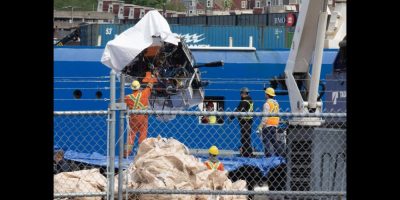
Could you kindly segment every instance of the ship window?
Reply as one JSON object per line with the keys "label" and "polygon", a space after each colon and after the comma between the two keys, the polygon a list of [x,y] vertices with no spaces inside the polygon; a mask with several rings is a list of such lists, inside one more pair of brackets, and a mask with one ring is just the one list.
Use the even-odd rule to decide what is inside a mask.
{"label": "ship window", "polygon": [[81,90],[74,90],[73,93],[74,98],[79,99],[82,97],[82,93]]}
{"label": "ship window", "polygon": [[100,99],[102,96],[102,92],[101,91],[97,91],[96,94],[95,94],[97,99]]}
{"label": "ship window", "polygon": [[[199,106],[200,110],[203,111],[224,111],[224,97],[222,96],[206,96],[204,99],[203,103],[200,103]],[[222,124],[224,123],[224,119],[223,116],[200,116],[199,119],[199,124],[215,125]]]}

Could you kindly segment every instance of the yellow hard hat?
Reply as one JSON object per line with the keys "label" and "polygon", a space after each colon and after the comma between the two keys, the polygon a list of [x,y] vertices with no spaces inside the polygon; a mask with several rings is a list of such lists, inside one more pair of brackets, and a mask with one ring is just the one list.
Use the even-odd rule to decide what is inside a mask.
{"label": "yellow hard hat", "polygon": [[140,82],[136,80],[132,82],[131,87],[132,90],[138,90],[140,87]]}
{"label": "yellow hard hat", "polygon": [[276,96],[275,93],[274,89],[270,87],[266,89],[265,92],[267,94],[271,96]]}
{"label": "yellow hard hat", "polygon": [[219,153],[219,152],[218,148],[214,145],[209,148],[209,153],[213,155],[218,155]]}

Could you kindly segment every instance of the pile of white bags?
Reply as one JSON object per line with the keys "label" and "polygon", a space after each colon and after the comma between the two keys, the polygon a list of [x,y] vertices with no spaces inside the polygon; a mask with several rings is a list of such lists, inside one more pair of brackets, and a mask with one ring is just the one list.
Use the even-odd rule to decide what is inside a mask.
{"label": "pile of white bags", "polygon": [[[209,170],[205,165],[192,155],[190,155],[186,146],[175,139],[159,138],[149,138],[143,141],[138,150],[136,157],[127,170],[123,171],[123,189],[159,189],[182,190],[246,190],[246,183],[243,179],[233,183],[228,178],[224,172],[216,170]],[[54,176],[54,193],[79,193],[104,192],[106,189],[106,179],[99,171],[99,169],[74,171],[60,173]],[[167,200],[171,199],[184,200],[247,200],[247,195],[189,195],[167,194],[142,194],[138,195],[130,194],[128,199],[149,200]],[[77,197],[73,200],[101,200],[101,197]],[[115,194],[117,194],[118,182],[118,174],[115,178]]]}
{"label": "pile of white bags", "polygon": [[[54,193],[84,193],[101,192],[105,191],[106,183],[106,179],[99,171],[99,169],[92,169],[88,170],[83,170],[71,172],[66,172],[60,173],[54,176]],[[101,197],[75,197],[74,200],[101,200]]]}
{"label": "pile of white bags", "polygon": [[[124,173],[124,182],[123,188],[127,188],[132,189],[161,189],[184,190],[246,190],[246,183],[243,179],[233,183],[228,178],[224,172],[210,170],[201,162],[196,158],[190,154],[186,146],[175,139],[168,139],[167,138],[148,138],[141,143],[134,161]],[[142,194],[140,195],[130,195],[130,199],[151,200],[165,200],[169,199],[192,200],[206,200],[210,199],[231,200],[237,200],[246,199],[245,195],[236,196],[228,195],[212,196],[214,195],[193,195],[163,194]],[[119,186],[116,177],[115,190]]]}

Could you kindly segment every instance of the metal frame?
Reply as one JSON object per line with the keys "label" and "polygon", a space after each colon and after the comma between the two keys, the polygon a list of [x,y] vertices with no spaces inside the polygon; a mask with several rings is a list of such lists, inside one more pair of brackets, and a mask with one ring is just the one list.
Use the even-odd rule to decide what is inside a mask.
{"label": "metal frame", "polygon": [[53,112],[54,116],[71,115],[105,115],[110,114],[110,112],[105,110],[101,111],[55,111]]}
{"label": "metal frame", "polygon": [[262,195],[275,196],[279,195],[292,196],[345,196],[347,192],[335,191],[330,192],[320,191],[238,191],[216,190],[171,190],[153,189],[155,190],[149,189],[151,190],[145,189],[134,189],[130,190],[123,190],[126,192],[134,194],[183,194],[196,194],[219,195]]}
{"label": "metal frame", "polygon": [[[295,32],[292,43],[291,48],[285,70],[285,81],[288,89],[291,111],[297,113],[322,112],[322,102],[317,100],[320,77],[323,49],[326,29],[327,17],[327,0],[304,0],[301,4]],[[301,118],[294,118],[290,123],[294,125],[304,125],[319,126],[324,122],[320,119],[316,118],[304,120]],[[307,76],[306,81],[303,82],[308,93],[308,97],[303,97],[297,82],[303,76]],[[313,58],[312,74],[309,73],[311,61]]]}
{"label": "metal frame", "polygon": [[276,113],[254,112],[235,112],[215,111],[211,112],[203,111],[189,111],[167,110],[128,110],[127,114],[139,114],[172,115],[181,115],[204,116],[212,116],[210,115],[219,116],[232,116],[239,117],[243,116],[264,117],[347,117],[347,113],[292,113],[288,112],[282,113]]}
{"label": "metal frame", "polygon": [[114,198],[114,175],[115,169],[114,165],[115,161],[115,141],[116,119],[116,110],[110,108],[113,108],[116,102],[116,78],[115,74],[116,75],[114,71],[110,71],[110,102],[109,109],[111,113],[110,112],[109,131],[109,138],[108,145],[109,149],[107,157],[108,157],[107,178],[108,182],[107,189],[107,200],[113,200]]}
{"label": "metal frame", "polygon": [[[278,196],[282,196],[280,195],[291,196],[301,197],[308,196],[313,196],[336,197],[334,196],[341,197],[348,195],[346,192],[335,191],[331,192],[317,191],[237,191],[215,190],[168,190],[156,189],[152,190],[144,189],[145,190],[137,189],[131,190],[124,190],[123,193],[140,194],[178,194],[185,195],[190,194],[194,195],[196,194],[219,195],[255,195]],[[87,197],[106,196],[106,192],[99,192],[97,193],[58,193],[53,195],[55,199],[59,198],[72,197]]]}

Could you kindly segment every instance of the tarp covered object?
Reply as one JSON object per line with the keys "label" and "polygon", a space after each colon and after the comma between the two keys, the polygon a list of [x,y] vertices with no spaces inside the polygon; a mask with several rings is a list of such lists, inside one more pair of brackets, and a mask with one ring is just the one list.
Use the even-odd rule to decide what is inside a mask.
{"label": "tarp covered object", "polygon": [[160,36],[161,41],[167,42],[173,44],[178,45],[180,40],[177,35],[172,33],[168,23],[162,15],[158,11],[154,10],[148,12],[136,25],[130,28],[123,32],[114,39],[107,43],[102,56],[101,61],[103,64],[109,67],[118,73],[138,55],[142,51],[153,44],[154,40],[153,36]]}

